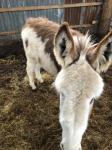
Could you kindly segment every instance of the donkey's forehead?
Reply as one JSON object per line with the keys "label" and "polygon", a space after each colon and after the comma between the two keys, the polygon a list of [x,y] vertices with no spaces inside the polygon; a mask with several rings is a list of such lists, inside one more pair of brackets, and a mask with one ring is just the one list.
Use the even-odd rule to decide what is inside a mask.
{"label": "donkey's forehead", "polygon": [[58,91],[61,92],[66,92],[70,95],[72,94],[77,97],[78,96],[85,96],[93,98],[93,97],[97,97],[102,91],[103,87],[103,83],[102,79],[90,66],[86,61],[87,60],[83,60],[81,64],[81,62],[79,62],[71,66],[61,70],[61,71],[57,76],[56,80],[55,81],[55,85]]}
{"label": "donkey's forehead", "polygon": [[74,45],[77,45],[75,46],[79,49],[77,50],[84,51],[85,51],[86,54],[87,52],[90,48],[94,46],[94,42],[91,40],[91,36],[88,35],[88,33],[85,35],[77,35],[73,36]]}

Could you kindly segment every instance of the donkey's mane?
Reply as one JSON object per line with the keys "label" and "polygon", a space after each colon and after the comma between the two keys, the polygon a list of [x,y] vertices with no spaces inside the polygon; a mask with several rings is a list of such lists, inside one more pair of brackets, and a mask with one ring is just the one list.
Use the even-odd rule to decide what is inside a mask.
{"label": "donkey's mane", "polygon": [[96,45],[96,43],[95,45],[93,40],[91,40],[91,37],[88,33],[87,31],[86,35],[77,36],[74,38],[74,42],[75,42],[77,47],[80,52],[86,55],[88,51]]}

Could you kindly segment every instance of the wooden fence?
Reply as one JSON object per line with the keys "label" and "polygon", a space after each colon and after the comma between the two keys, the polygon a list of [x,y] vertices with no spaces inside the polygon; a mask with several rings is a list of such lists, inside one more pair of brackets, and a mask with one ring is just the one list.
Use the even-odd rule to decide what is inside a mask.
{"label": "wooden fence", "polygon": [[[86,30],[91,30],[91,32],[95,33],[100,31],[101,34],[106,34],[106,32],[108,32],[112,15],[112,0],[61,0],[42,0],[44,1],[39,0],[35,1],[36,0],[28,1],[30,0],[17,0],[15,3],[15,0],[10,0],[6,1],[2,0],[0,2],[0,38],[12,37],[17,38],[20,33],[22,26],[27,18],[31,16],[35,17],[42,16],[47,17],[50,19],[59,23],[66,21],[74,28],[77,28],[83,32],[88,31]],[[105,29],[105,25],[106,23],[106,27]]]}

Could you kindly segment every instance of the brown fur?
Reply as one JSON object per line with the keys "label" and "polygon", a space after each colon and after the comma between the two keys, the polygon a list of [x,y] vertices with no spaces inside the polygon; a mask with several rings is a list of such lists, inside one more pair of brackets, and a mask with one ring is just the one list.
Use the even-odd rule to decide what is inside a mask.
{"label": "brown fur", "polygon": [[110,37],[111,39],[112,37],[112,31],[111,31],[98,43],[97,50],[98,50],[103,46],[101,45],[106,45]]}
{"label": "brown fur", "polygon": [[[98,43],[97,47],[94,49],[93,53],[95,54],[91,56],[89,56],[90,58],[89,61],[91,64],[94,64],[94,62],[96,61],[97,58],[98,58],[101,52],[104,53],[101,51],[101,48],[109,43],[109,38],[112,38],[112,31],[109,32],[104,38]],[[100,51],[101,51],[101,52]]]}
{"label": "brown fur", "polygon": [[47,18],[42,18],[38,17],[40,18],[30,18],[27,20],[25,25],[24,28],[26,27],[30,27],[33,28],[33,29],[37,34],[40,38],[41,37],[43,42],[46,40],[44,39],[48,39],[52,41],[52,40],[54,37],[54,36],[58,30],[59,29],[59,25],[58,24],[48,20]]}
{"label": "brown fur", "polygon": [[[42,18],[41,17],[37,18],[31,18],[27,19],[26,23],[23,28],[28,27],[30,27],[34,29],[34,30],[38,35],[39,37],[40,35],[43,41],[48,38],[49,40],[53,40],[55,35],[58,31],[60,26],[58,26],[60,25],[56,23],[51,21],[46,18]],[[81,35],[81,33],[75,30],[71,29],[72,36],[73,35]]]}
{"label": "brown fur", "polygon": [[[56,60],[53,52],[54,44],[54,39],[55,35],[58,31],[60,26],[58,26],[60,25],[56,23],[51,21],[46,18],[43,18],[40,17],[36,18],[28,18],[26,22],[26,23],[23,28],[29,27],[34,29],[33,30],[37,33],[37,35],[39,38],[40,36],[43,42],[47,39],[49,39],[47,43],[46,42],[45,52],[50,54],[50,56],[54,63],[57,67],[58,71],[60,70],[60,66],[58,64]],[[75,30],[70,29],[72,30],[71,31],[72,35],[80,35],[81,33]],[[75,56],[74,53],[74,49],[72,48],[70,52],[73,58]],[[71,37],[70,33],[69,36]]]}
{"label": "brown fur", "polygon": [[[59,33],[60,27],[61,29],[60,25],[47,19],[48,18],[44,18],[38,17],[40,18],[29,18],[26,22],[26,23],[23,28],[29,27],[31,28],[36,32],[38,37],[42,37],[41,38],[43,42],[47,39],[49,39],[48,40],[45,47],[45,52],[50,54],[50,56],[54,63],[57,68],[58,72],[60,69],[60,67],[56,60],[53,52],[54,44],[54,38],[57,32]],[[96,47],[94,47],[88,51],[87,58],[86,56],[87,60],[91,65],[92,66],[99,57],[101,52],[103,53],[103,52],[99,50],[104,46],[108,44],[108,39],[112,37],[112,31],[110,31],[98,44]],[[67,26],[67,31],[68,35],[72,42],[72,46],[73,45],[69,52],[74,61],[75,60],[78,58],[80,52],[80,48],[76,52],[75,48],[76,49],[72,38],[72,34],[74,36],[83,36],[83,34],[82,34],[76,30],[71,29],[66,23],[65,23],[61,26]],[[28,46],[28,42],[26,42],[26,46]],[[68,29],[70,28],[70,30]]]}
{"label": "brown fur", "polygon": [[[72,59],[75,60],[78,58],[78,54],[76,50],[76,48],[74,44],[74,42],[72,36],[73,35],[77,34],[76,35],[81,33],[77,32],[76,34],[75,30],[73,33],[72,29],[70,33],[70,31],[68,23],[64,22],[66,23],[63,23],[63,24],[60,28],[56,36],[58,36],[60,33],[61,32],[63,31],[66,32],[67,35],[69,40],[72,42],[71,48],[69,52],[71,56]],[[57,38],[56,37],[56,39],[57,39]]]}
{"label": "brown fur", "polygon": [[50,56],[56,66],[59,72],[60,68],[60,66],[58,64],[54,56],[53,51],[53,46],[54,48],[53,44],[53,40],[55,35],[59,28],[59,25],[58,24],[48,20],[47,18],[43,18],[39,17],[40,18],[29,18],[26,22],[26,23],[23,28],[28,27],[33,28],[33,29],[37,34],[38,37],[42,37],[41,38],[43,42],[47,39],[49,39],[47,43],[46,44],[45,51],[46,53],[50,53]]}

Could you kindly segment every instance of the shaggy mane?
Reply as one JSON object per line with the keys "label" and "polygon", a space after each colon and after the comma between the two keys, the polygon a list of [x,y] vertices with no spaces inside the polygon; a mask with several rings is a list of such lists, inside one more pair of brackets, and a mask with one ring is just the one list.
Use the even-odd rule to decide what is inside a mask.
{"label": "shaggy mane", "polygon": [[86,55],[88,51],[92,49],[94,46],[95,48],[96,43],[95,45],[94,42],[91,38],[91,37],[88,33],[87,31],[86,35],[77,36],[74,38],[74,42],[75,42],[79,52],[81,52],[81,53]]}

